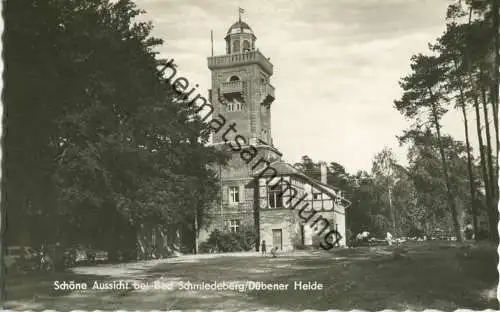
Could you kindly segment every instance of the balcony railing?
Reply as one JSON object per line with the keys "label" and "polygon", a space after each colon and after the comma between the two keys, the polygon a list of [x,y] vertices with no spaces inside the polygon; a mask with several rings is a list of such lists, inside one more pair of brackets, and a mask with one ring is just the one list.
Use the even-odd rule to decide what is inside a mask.
{"label": "balcony railing", "polygon": [[218,56],[208,57],[208,68],[210,69],[225,68],[231,66],[237,65],[258,64],[269,74],[272,75],[273,71],[273,66],[269,60],[259,51],[249,51],[251,52],[233,54]]}
{"label": "balcony railing", "polygon": [[266,106],[271,104],[275,99],[275,89],[271,84],[267,83],[267,84],[263,86],[263,91],[262,105]]}
{"label": "balcony railing", "polygon": [[241,81],[228,81],[230,82],[225,82],[221,83],[220,89],[222,94],[226,94],[241,93],[243,92],[243,82]]}
{"label": "balcony railing", "polygon": [[223,204],[223,210],[226,212],[237,211],[241,211],[252,210],[253,208],[253,202],[251,201],[245,201],[247,202],[242,202],[235,204],[231,204],[227,203],[227,202]]}

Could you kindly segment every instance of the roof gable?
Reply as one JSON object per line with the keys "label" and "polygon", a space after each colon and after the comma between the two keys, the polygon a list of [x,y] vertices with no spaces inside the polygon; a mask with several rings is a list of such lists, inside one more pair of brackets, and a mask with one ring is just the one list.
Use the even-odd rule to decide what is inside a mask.
{"label": "roof gable", "polygon": [[343,197],[338,195],[338,189],[336,189],[304,174],[297,169],[291,165],[281,160],[279,160],[270,164],[269,168],[273,168],[276,172],[276,174],[270,170],[266,168],[264,170],[254,174],[254,176],[268,177],[277,175],[278,176],[289,176],[293,175],[301,179],[326,193],[334,198],[340,198],[344,203],[346,208],[350,206],[351,202]]}

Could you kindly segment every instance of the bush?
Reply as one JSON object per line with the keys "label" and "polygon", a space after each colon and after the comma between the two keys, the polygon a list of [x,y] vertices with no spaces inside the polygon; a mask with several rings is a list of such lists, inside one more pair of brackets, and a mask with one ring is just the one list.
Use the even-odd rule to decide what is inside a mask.
{"label": "bush", "polygon": [[416,227],[413,227],[408,231],[406,236],[409,237],[423,238],[425,236],[425,232],[422,230]]}
{"label": "bush", "polygon": [[477,235],[476,240],[480,241],[481,240],[486,240],[490,239],[490,233],[487,229],[481,228],[478,231]]}
{"label": "bush", "polygon": [[256,238],[256,234],[254,229],[250,227],[246,227],[235,233],[229,232],[222,232],[218,230],[214,230],[210,235],[209,239],[201,244],[199,248],[200,252],[205,253],[212,252],[226,252],[247,251],[251,250],[255,248]]}
{"label": "bush", "polygon": [[257,239],[257,235],[255,229],[252,227],[244,227],[242,231],[238,233],[240,236],[238,239],[241,245],[242,250],[245,251],[249,251],[254,249],[256,245]]}
{"label": "bush", "polygon": [[199,253],[211,253],[215,251],[215,246],[212,246],[207,240],[199,245]]}
{"label": "bush", "polygon": [[309,248],[306,245],[302,244],[296,244],[295,246],[294,244],[294,249],[297,250],[306,250]]}

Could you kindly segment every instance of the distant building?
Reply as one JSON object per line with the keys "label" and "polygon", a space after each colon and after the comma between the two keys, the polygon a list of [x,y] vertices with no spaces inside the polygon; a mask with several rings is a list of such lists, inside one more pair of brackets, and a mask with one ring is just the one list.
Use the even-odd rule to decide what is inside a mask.
{"label": "distant building", "polygon": [[[273,71],[273,64],[255,47],[256,37],[248,24],[240,20],[230,27],[225,38],[226,44],[226,54],[208,57],[208,66],[212,74],[212,86],[208,97],[214,108],[213,116],[222,115],[227,121],[223,128],[214,134],[212,144],[231,151],[232,157],[227,167],[220,168],[222,201],[211,210],[211,223],[206,227],[199,230],[199,242],[205,241],[213,230],[238,231],[244,226],[250,226],[255,228],[259,236],[257,241],[265,240],[269,250],[273,247],[283,250],[291,250],[300,245],[308,246],[321,242],[321,235],[325,236],[330,229],[335,229],[341,234],[340,245],[346,245],[345,209],[350,205],[349,201],[343,198],[339,191],[328,185],[326,180],[327,174],[326,164],[322,165],[321,182],[306,176],[289,164],[281,160],[282,155],[274,146],[271,133],[271,106],[275,99],[275,90],[270,81]],[[327,219],[330,228],[325,230],[323,225]],[[233,122],[233,130],[226,131]],[[321,217],[321,221],[314,221]]]}

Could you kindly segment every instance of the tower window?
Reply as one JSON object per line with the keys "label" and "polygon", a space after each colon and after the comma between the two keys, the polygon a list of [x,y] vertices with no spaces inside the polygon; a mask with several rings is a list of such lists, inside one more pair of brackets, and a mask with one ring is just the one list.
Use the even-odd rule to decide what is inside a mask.
{"label": "tower window", "polygon": [[240,51],[240,42],[239,40],[235,40],[233,43],[233,53],[239,53]]}
{"label": "tower window", "polygon": [[237,101],[233,101],[235,102],[228,102],[227,105],[227,110],[228,112],[232,112],[241,111],[243,108],[243,104]]}
{"label": "tower window", "polygon": [[249,52],[250,50],[250,45],[248,41],[246,40],[244,40],[243,43],[243,52]]}

